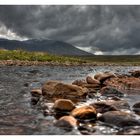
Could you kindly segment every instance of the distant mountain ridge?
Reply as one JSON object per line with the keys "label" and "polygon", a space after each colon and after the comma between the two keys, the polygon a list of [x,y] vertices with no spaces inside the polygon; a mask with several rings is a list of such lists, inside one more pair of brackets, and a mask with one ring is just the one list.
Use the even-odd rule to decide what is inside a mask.
{"label": "distant mountain ridge", "polygon": [[68,43],[62,42],[63,41],[58,41],[46,39],[33,39],[22,41],[14,40],[10,40],[2,38],[0,38],[0,48],[6,49],[10,50],[21,49],[28,51],[34,51],[47,52],[51,54],[59,55],[76,56],[87,56],[94,55],[79,49]]}

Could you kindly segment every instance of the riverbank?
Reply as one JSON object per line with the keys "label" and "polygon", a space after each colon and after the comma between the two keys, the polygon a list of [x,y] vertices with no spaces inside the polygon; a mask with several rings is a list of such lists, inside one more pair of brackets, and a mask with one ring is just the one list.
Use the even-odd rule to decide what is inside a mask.
{"label": "riverbank", "polygon": [[59,66],[57,65],[64,66],[140,66],[140,56],[89,56],[91,57],[84,56],[79,57],[65,56],[61,56],[53,55],[41,52],[29,52],[21,50],[5,50],[1,49],[0,52],[0,66],[10,66],[14,65],[16,66],[20,66],[45,65],[50,65]]}
{"label": "riverbank", "polygon": [[53,66],[140,66],[140,64],[138,63],[133,63],[129,62],[125,63],[118,63],[102,62],[94,62],[88,63],[90,62],[85,63],[71,62],[62,62],[64,63],[56,62],[52,62],[44,61],[46,62],[36,61],[20,60],[0,60],[0,66],[14,66],[12,65],[19,66],[44,66],[42,65],[46,66],[44,65]]}

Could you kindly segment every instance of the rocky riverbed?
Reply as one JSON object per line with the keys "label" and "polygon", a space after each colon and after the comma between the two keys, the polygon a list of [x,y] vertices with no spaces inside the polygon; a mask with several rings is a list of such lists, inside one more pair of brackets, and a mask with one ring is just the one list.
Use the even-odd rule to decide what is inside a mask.
{"label": "rocky riverbed", "polygon": [[0,66],[0,134],[18,134],[16,135],[27,134],[31,135],[35,134],[56,135],[115,135],[140,134],[140,83],[139,72],[134,72],[131,70],[139,70],[140,67],[114,66],[17,66],[13,65],[11,66]]}

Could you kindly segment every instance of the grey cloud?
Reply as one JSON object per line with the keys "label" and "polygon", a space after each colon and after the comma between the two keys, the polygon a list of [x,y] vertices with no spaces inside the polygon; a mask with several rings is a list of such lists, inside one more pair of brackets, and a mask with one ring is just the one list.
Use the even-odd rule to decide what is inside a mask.
{"label": "grey cloud", "polygon": [[116,54],[120,52],[125,54],[130,53],[136,54],[140,48],[140,38],[139,40],[140,32],[140,6],[122,6],[118,5],[114,6],[91,6],[93,5],[87,6],[79,6],[75,5],[69,6],[63,5],[52,6],[48,5],[44,6],[35,6],[29,5],[31,6],[0,6],[0,26],[4,26],[21,37],[34,38],[50,38],[56,40],[61,40],[72,44],[76,46],[86,47],[90,47],[94,49],[97,48],[102,51],[106,54],[112,53]]}

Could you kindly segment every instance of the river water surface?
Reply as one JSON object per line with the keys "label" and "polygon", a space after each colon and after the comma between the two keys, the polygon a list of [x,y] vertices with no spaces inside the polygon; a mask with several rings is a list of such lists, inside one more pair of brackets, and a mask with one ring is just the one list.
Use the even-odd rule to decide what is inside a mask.
{"label": "river water surface", "polygon": [[[128,74],[128,71],[140,69],[140,67],[137,67],[107,66],[54,66],[1,66],[0,69],[0,135],[4,134],[9,135],[7,134],[28,135],[38,134],[53,135],[59,135],[63,134],[70,135],[74,134],[81,135],[81,133],[77,130],[69,132],[58,128],[52,125],[55,120],[54,116],[44,116],[39,107],[31,105],[31,99],[30,90],[34,88],[40,88],[43,83],[48,80],[57,80],[69,83],[77,79],[85,78],[88,74],[97,72],[102,71],[109,71],[116,72],[122,74]],[[93,127],[90,123],[89,128],[93,129],[91,134],[114,134],[117,130],[114,128],[110,128],[110,126],[104,126],[100,124]],[[140,100],[140,97],[133,96],[131,97],[127,97],[130,105],[132,105],[136,102]],[[96,127],[96,132],[94,131]]]}

